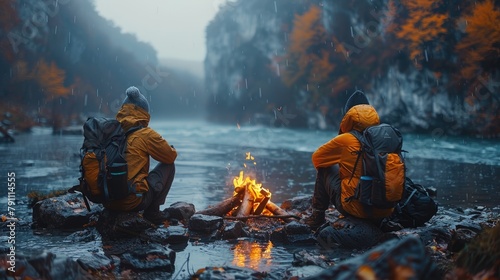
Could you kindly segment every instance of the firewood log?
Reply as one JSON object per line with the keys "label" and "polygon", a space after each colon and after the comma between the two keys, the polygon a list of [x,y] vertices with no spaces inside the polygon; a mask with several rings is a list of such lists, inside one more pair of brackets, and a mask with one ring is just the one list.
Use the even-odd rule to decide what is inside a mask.
{"label": "firewood log", "polygon": [[252,213],[254,202],[254,198],[247,186],[245,186],[245,193],[244,193],[242,201],[237,212],[236,217],[241,217],[248,216]]}
{"label": "firewood log", "polygon": [[234,208],[239,206],[241,203],[240,199],[242,198],[238,195],[228,198],[217,204],[208,208],[197,212],[199,214],[209,215],[214,216],[218,216],[222,217],[224,216]]}
{"label": "firewood log", "polygon": [[[266,208],[275,215],[284,216],[289,216],[290,214],[271,201],[268,201],[266,205]],[[292,218],[284,218],[283,220],[288,223],[294,221],[294,219]]]}

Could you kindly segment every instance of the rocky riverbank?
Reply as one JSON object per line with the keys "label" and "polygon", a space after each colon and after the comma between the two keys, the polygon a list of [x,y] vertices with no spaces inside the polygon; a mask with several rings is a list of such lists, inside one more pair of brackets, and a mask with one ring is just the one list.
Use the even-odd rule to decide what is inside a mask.
{"label": "rocky riverbank", "polygon": [[[421,279],[462,279],[476,275],[485,275],[493,279],[499,279],[500,249],[499,208],[489,209],[478,207],[474,209],[442,209],[423,227],[384,232],[359,224],[353,220],[342,217],[334,208],[328,211],[326,228],[331,229],[333,233],[329,235],[314,233],[296,219],[285,223],[282,219],[261,217],[237,220],[198,214],[194,205],[183,202],[174,203],[164,210],[170,214],[170,220],[159,226],[152,225],[138,213],[120,214],[108,212],[96,205],[92,205],[92,212],[88,212],[79,194],[68,194],[39,201],[33,208],[33,221],[13,220],[3,217],[0,226],[4,233],[8,233],[12,224],[19,230],[48,231],[65,230],[74,232],[63,241],[82,245],[82,252],[90,242],[99,243],[96,249],[79,257],[67,258],[48,253],[32,256],[12,255],[9,244],[5,241],[0,258],[2,278],[26,277],[46,279],[151,279],[155,278],[230,279],[237,277],[244,279],[274,279],[321,278],[349,279],[357,276],[363,279],[387,279],[399,275]],[[191,272],[186,265],[190,260],[176,259],[176,252],[191,243],[229,242],[243,238],[277,244],[298,245],[288,268],[263,272],[241,267],[195,267]],[[304,217],[310,210],[310,197],[301,197],[282,202],[281,207],[293,216]],[[348,235],[334,234],[344,231],[357,233]],[[14,263],[16,269],[9,269]],[[475,258],[480,252],[481,258]]]}

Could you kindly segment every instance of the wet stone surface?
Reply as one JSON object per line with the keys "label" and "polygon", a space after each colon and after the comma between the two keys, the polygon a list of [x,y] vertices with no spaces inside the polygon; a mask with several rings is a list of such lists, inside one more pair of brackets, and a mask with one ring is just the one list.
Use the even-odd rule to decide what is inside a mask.
{"label": "wet stone surface", "polygon": [[77,228],[81,228],[89,222],[90,217],[102,211],[102,206],[98,205],[93,205],[90,213],[85,206],[82,195],[74,193],[47,199],[37,202],[33,208],[33,228],[40,228],[65,229]]}
{"label": "wet stone surface", "polygon": [[[197,272],[200,276],[219,279],[260,277],[264,279],[288,279],[301,273],[309,275],[319,268],[316,277],[350,277],[361,268],[371,272],[379,278],[395,273],[394,269],[416,277],[442,277],[453,268],[453,255],[467,246],[483,229],[491,227],[498,223],[498,214],[487,209],[442,209],[423,227],[403,229],[391,232],[381,232],[378,228],[355,219],[343,217],[333,208],[326,211],[327,224],[315,233],[299,221],[286,223],[282,219],[263,218],[253,218],[241,220],[194,214],[194,207],[186,203],[175,203],[171,207],[184,210],[167,210],[177,211],[178,217],[172,217],[162,225],[156,226],[144,219],[140,213],[116,213],[105,211],[91,217],[87,228],[73,233],[64,238],[64,242],[79,243],[90,249],[75,261],[74,259],[57,258],[52,253],[28,258],[19,257],[17,264],[25,267],[23,276],[43,278],[55,266],[54,275],[66,274],[84,279],[91,273],[93,277],[97,275],[139,279],[171,277],[175,270],[176,250],[182,250],[191,241],[203,240],[208,242],[224,240],[228,242],[242,238],[267,242],[271,240],[274,245],[284,244],[310,247],[293,254],[294,258],[287,269],[272,270],[266,273],[227,266],[202,269]],[[289,208],[287,211],[303,218],[310,214],[311,208],[304,211]],[[308,201],[308,198],[297,198],[285,205],[297,205],[296,201]],[[8,221],[0,222],[0,228],[5,228]],[[424,270],[433,275],[420,275]],[[386,266],[388,262],[394,263],[391,267]],[[190,215],[189,222],[183,219]],[[410,259],[414,261],[404,263]]]}

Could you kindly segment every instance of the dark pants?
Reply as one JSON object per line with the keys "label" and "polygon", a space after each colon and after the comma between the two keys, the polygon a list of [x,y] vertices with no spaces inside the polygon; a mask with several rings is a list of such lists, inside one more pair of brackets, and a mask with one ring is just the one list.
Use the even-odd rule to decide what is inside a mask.
{"label": "dark pants", "polygon": [[341,182],[339,174],[339,165],[334,165],[329,167],[319,168],[317,169],[317,173],[314,192],[313,197],[312,205],[313,209],[324,211],[324,210],[328,209],[329,205],[333,204],[338,211],[343,214],[346,215],[346,214],[342,207],[341,202]]}
{"label": "dark pants", "polygon": [[159,211],[161,205],[163,205],[170,189],[174,178],[175,172],[175,165],[171,164],[159,163],[148,175],[147,180],[149,187],[149,191],[143,194],[142,202],[133,210],[138,211],[144,210],[146,212],[155,212]]}

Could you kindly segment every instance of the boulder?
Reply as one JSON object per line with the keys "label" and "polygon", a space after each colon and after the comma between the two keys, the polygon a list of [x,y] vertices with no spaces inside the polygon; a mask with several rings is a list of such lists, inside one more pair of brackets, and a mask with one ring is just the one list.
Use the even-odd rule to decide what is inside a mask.
{"label": "boulder", "polygon": [[[90,280],[95,278],[87,272],[75,261],[69,258],[61,258],[51,253],[46,253],[32,257],[28,257],[16,255],[15,266],[15,272],[8,271],[7,269],[0,273],[0,277],[3,279],[8,279],[7,276],[17,279],[59,279],[63,280],[67,279],[69,280],[73,279]],[[9,256],[5,254],[0,256],[0,262],[5,263],[9,260]]]}
{"label": "boulder", "polygon": [[102,205],[92,204],[90,213],[85,206],[82,195],[75,193],[73,194],[66,194],[61,196],[49,198],[36,203],[33,208],[33,228],[40,228],[63,229],[77,228],[81,228],[89,222],[90,217],[102,211]]}
{"label": "boulder", "polygon": [[226,223],[226,224],[223,231],[223,239],[229,240],[230,239],[236,239],[242,237],[246,237],[247,233],[243,230],[244,225],[245,224],[240,221],[235,221],[237,222],[230,222]]}
{"label": "boulder", "polygon": [[102,252],[96,252],[89,255],[86,255],[77,259],[78,264],[87,271],[96,272],[112,272],[112,271],[116,265],[115,260],[109,258]]}
{"label": "boulder", "polygon": [[306,196],[301,196],[292,198],[284,201],[280,206],[283,210],[288,211],[296,210],[297,211],[303,212],[307,210],[311,207],[312,203],[312,196],[308,195]]}
{"label": "boulder", "polygon": [[154,228],[147,229],[144,233],[144,235],[149,241],[162,244],[185,244],[189,241],[189,237],[187,228],[180,226],[170,226],[166,227]]}
{"label": "boulder", "polygon": [[402,279],[441,279],[432,260],[426,253],[426,249],[422,242],[415,236],[410,236],[403,239],[393,239],[379,245],[363,254],[342,262],[325,270],[318,274],[304,279],[356,279],[360,278],[367,279],[394,279],[395,275]]}
{"label": "boulder", "polygon": [[142,217],[142,215],[137,212],[115,212],[111,211],[107,210],[102,211],[98,218],[96,225],[97,229],[102,236],[103,239],[108,240],[114,240],[122,238],[140,237],[144,232],[146,230],[155,226],[152,223]]}
{"label": "boulder", "polygon": [[193,216],[196,211],[195,212],[195,207],[193,204],[185,202],[176,202],[172,204],[167,208],[163,211],[169,213],[171,218],[172,218],[176,219],[180,221],[184,220],[187,221]]}
{"label": "boulder", "polygon": [[167,248],[161,245],[157,244],[149,244],[140,248],[137,248],[133,251],[125,253],[121,256],[121,266],[132,269],[134,271],[157,271],[172,272],[174,271],[174,267],[176,255],[174,251]]}
{"label": "boulder", "polygon": [[285,233],[287,242],[289,243],[296,244],[312,244],[316,243],[316,239],[307,225],[295,221],[287,224],[284,228]]}
{"label": "boulder", "polygon": [[323,247],[327,249],[332,249],[338,247],[354,249],[364,249],[369,248],[379,243],[384,237],[384,233],[378,227],[373,224],[360,219],[349,217],[345,217],[318,229],[317,234],[317,242]]}
{"label": "boulder", "polygon": [[193,231],[196,231],[208,233],[214,232],[213,231],[221,228],[224,223],[223,222],[223,218],[221,217],[215,216],[211,216],[200,214],[195,214],[190,218],[189,223],[189,229]]}

